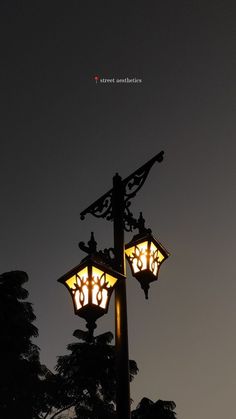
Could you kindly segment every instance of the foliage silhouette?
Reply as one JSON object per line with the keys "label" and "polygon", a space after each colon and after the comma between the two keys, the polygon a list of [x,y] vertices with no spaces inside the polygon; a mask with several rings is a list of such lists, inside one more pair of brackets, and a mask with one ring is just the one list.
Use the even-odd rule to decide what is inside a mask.
{"label": "foliage silhouette", "polygon": [[[73,334],[79,341],[68,345],[68,349],[70,354],[58,357],[56,369],[57,373],[51,377],[52,383],[54,379],[51,389],[51,400],[52,406],[61,412],[64,407],[65,411],[70,406],[74,406],[75,418],[86,419],[107,419],[114,418],[115,410],[116,377],[115,372],[115,351],[114,347],[111,343],[113,336],[111,331],[91,338],[88,332],[77,330]],[[132,380],[137,373],[138,369],[135,361],[130,361],[130,380]]]}
{"label": "foliage silhouette", "polygon": [[176,418],[176,414],[174,410],[176,406],[174,402],[172,401],[168,401],[158,400],[155,402],[145,397],[141,400],[141,401],[137,407],[132,413],[132,419],[174,419]]}
{"label": "foliage silhouette", "polygon": [[0,275],[0,355],[0,367],[1,371],[0,388],[0,417],[6,419],[13,419],[19,416],[26,419],[38,418],[40,396],[42,389],[42,383],[43,371],[39,359],[39,350],[37,346],[32,343],[31,339],[38,335],[38,330],[32,323],[35,319],[32,306],[29,302],[24,301],[28,296],[28,291],[22,287],[24,283],[28,281],[28,277],[26,273],[22,271],[12,271]]}
{"label": "foliage silhouette", "polygon": [[[76,330],[73,335],[76,337],[77,341],[68,345],[69,354],[58,357],[55,373],[50,372],[47,367],[40,364],[39,357],[39,348],[32,343],[32,338],[37,337],[38,331],[33,322],[35,318],[32,306],[27,300],[28,292],[23,286],[28,280],[27,273],[20,271],[12,271],[0,275],[0,348],[1,353],[0,366],[1,370],[0,387],[0,418],[13,419],[20,417],[27,419],[59,419],[68,408],[73,408],[73,419],[116,419],[116,402],[115,347],[111,344],[113,337],[111,331],[91,338],[87,331]],[[154,402],[144,397],[132,414],[132,419],[175,419],[175,403],[161,400]],[[138,372],[136,361],[130,361],[130,382]]]}
{"label": "foliage silhouette", "polygon": [[[73,407],[74,413],[73,419],[116,419],[116,414],[115,409],[116,387],[115,364],[115,348],[111,343],[113,336],[111,332],[96,336],[91,339],[88,332],[77,330],[73,334],[79,341],[68,345],[69,355],[59,356],[56,368],[57,373],[50,376],[51,384],[51,393],[48,391],[48,405],[53,406],[43,418],[57,419],[62,412],[67,410],[69,407]],[[135,410],[132,411],[132,419],[176,419],[176,414],[174,411],[175,407],[175,403],[171,401],[165,401],[159,400],[154,402],[147,398],[143,398]],[[130,361],[130,381],[132,381],[138,371],[137,365],[135,361]]]}

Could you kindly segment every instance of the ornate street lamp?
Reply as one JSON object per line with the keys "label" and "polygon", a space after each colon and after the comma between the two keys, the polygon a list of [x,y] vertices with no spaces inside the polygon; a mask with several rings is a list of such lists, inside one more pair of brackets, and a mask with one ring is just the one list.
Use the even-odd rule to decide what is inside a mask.
{"label": "ornate street lamp", "polygon": [[96,327],[96,320],[104,314],[107,313],[110,299],[112,292],[117,281],[123,279],[124,281],[124,276],[114,270],[106,264],[102,255],[102,252],[98,253],[96,250],[96,244],[93,233],[92,234],[87,248],[82,241],[79,245],[81,249],[89,254],[82,260],[80,264],[75,267],[58,279],[60,283],[64,284],[69,291],[73,302],[75,314],[83,318],[87,321],[87,327],[91,336],[93,335],[93,331]]}
{"label": "ornate street lamp", "polygon": [[[87,214],[113,222],[114,240],[114,248],[101,252],[96,252],[96,243],[92,236],[87,248],[83,243],[78,244],[80,248],[89,254],[81,263],[58,280],[68,288],[73,301],[75,313],[87,320],[87,326],[92,337],[96,319],[100,317],[107,312],[112,290],[115,289],[115,337],[117,381],[117,419],[130,419],[129,359],[128,348],[127,308],[126,295],[125,266],[125,254],[129,262],[133,273],[142,286],[147,299],[149,283],[157,279],[160,266],[169,255],[165,248],[151,235],[151,230],[145,229],[142,216],[136,220],[130,210],[131,201],[143,185],[153,164],[162,161],[164,153],[163,150],[126,178],[122,179],[117,173],[113,178],[113,187],[79,214],[83,220]],[[138,227],[139,232],[126,247],[124,243],[124,231],[131,232]],[[109,251],[112,250],[114,257],[110,257]]]}
{"label": "ornate street lamp", "polygon": [[137,225],[139,229],[139,234],[135,235],[131,241],[125,246],[125,251],[126,257],[128,261],[133,275],[140,283],[141,287],[144,291],[146,299],[148,299],[148,291],[150,287],[149,284],[152,282],[157,280],[161,264],[162,264],[169,254],[162,244],[153,237],[150,229],[146,229],[144,226],[145,221],[144,220],[141,212]]}

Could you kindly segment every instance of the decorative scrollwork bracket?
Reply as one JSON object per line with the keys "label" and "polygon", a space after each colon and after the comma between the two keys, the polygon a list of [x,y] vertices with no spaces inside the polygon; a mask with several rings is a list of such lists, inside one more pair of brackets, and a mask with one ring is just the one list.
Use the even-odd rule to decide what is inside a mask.
{"label": "decorative scrollwork bracket", "polygon": [[163,160],[164,152],[162,151],[159,153],[146,163],[138,169],[125,179],[124,178],[123,182],[125,189],[125,200],[126,204],[130,199],[134,197],[141,188],[143,185],[148,175],[151,168],[155,162],[160,162]]}
{"label": "decorative scrollwork bracket", "polygon": [[115,262],[114,264],[115,259],[114,250],[113,248],[106,248],[103,250],[97,251],[97,242],[95,241],[94,234],[95,233],[91,232],[91,236],[89,242],[88,240],[87,247],[83,241],[79,242],[78,245],[81,250],[88,254],[89,255],[84,258],[85,261],[88,257],[92,256],[99,260],[101,262],[102,262],[111,267],[114,268]]}
{"label": "decorative scrollwork bracket", "polygon": [[[150,160],[122,181],[123,188],[124,194],[123,198],[124,202],[123,211],[124,229],[127,231],[131,231],[135,228],[137,228],[138,221],[134,218],[132,213],[129,208],[131,204],[131,199],[136,196],[137,192],[141,189],[148,175],[151,168],[156,161],[160,163],[163,159],[164,153],[165,152],[161,151]],[[113,199],[114,187],[107,192],[107,193],[103,195],[80,214],[82,221],[88,213],[98,218],[104,218],[108,220],[113,220]]]}
{"label": "decorative scrollwork bracket", "polygon": [[95,233],[91,232],[91,236],[90,239],[87,244],[89,245],[87,247],[83,241],[82,243],[82,241],[78,243],[79,248],[83,251],[89,255],[96,254],[97,252],[97,242],[95,241],[94,234]]}
{"label": "decorative scrollwork bracket", "polygon": [[90,214],[98,218],[104,218],[108,220],[112,220],[112,189],[105,194],[88,207],[88,208],[81,212],[80,216],[81,220],[85,220],[85,215]]}

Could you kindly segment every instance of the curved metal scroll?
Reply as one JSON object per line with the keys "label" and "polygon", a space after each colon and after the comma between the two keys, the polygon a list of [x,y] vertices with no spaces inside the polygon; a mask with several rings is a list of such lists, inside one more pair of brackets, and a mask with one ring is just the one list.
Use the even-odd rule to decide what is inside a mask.
{"label": "curved metal scroll", "polygon": [[106,218],[107,220],[111,220],[112,218],[112,189],[109,191],[104,195],[83,211],[81,212],[80,217],[82,220],[84,219],[86,214],[90,214],[98,218]]}
{"label": "curved metal scroll", "polygon": [[123,181],[125,193],[124,198],[125,203],[124,216],[124,228],[127,232],[131,232],[134,229],[138,227],[138,221],[134,218],[132,213],[129,208],[131,204],[130,200],[136,195],[143,185],[148,175],[151,168],[156,161],[159,162],[163,161],[164,152],[162,151],[159,153],[129,176],[125,179]]}
{"label": "curved metal scroll", "polygon": [[129,208],[130,204],[130,202],[127,202],[126,206],[125,204],[124,215],[124,230],[128,232],[131,232],[137,227],[138,223],[138,222],[134,217],[132,213]]}
{"label": "curved metal scroll", "polygon": [[[125,204],[124,215],[124,227],[126,231],[132,231],[134,224],[134,219],[129,209],[131,197],[132,199],[142,187],[146,179],[151,168],[155,162],[161,162],[163,159],[164,151],[163,150],[129,176],[122,181],[124,188],[124,200]],[[113,198],[113,188],[105,194],[88,207],[88,208],[81,212],[80,216],[82,220],[84,219],[86,214],[90,214],[98,218],[104,218],[108,220],[113,220],[112,196]]]}
{"label": "curved metal scroll", "polygon": [[129,201],[132,197],[134,197],[141,188],[143,185],[148,175],[151,168],[156,161],[160,163],[163,159],[164,152],[162,151],[159,153],[129,176],[125,179],[124,178],[123,182],[125,189],[125,202]]}

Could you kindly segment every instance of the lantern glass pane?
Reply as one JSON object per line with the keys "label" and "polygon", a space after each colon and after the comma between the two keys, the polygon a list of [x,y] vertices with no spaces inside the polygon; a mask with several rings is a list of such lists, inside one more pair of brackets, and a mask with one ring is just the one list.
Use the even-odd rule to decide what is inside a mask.
{"label": "lantern glass pane", "polygon": [[136,273],[147,269],[147,250],[148,242],[146,241],[141,243],[140,243],[127,249],[126,250],[126,254],[132,264],[133,269],[134,273]]}
{"label": "lantern glass pane", "polygon": [[92,274],[93,278],[100,278],[104,273],[105,272],[101,270],[96,267],[92,266]]}
{"label": "lantern glass pane", "polygon": [[79,290],[76,290],[74,294],[74,302],[75,300],[76,309],[79,310],[82,306],[81,302],[80,301],[80,294],[81,294]]}
{"label": "lantern glass pane", "polygon": [[160,263],[162,262],[165,257],[153,242],[151,242],[150,249],[150,269],[155,276],[157,276]]}
{"label": "lantern glass pane", "polygon": [[108,283],[110,286],[111,287],[113,287],[117,281],[117,278],[116,278],[109,274],[106,274],[106,279]]}
{"label": "lantern glass pane", "polygon": [[85,268],[77,273],[76,278],[76,282],[73,289],[72,288],[72,292],[74,296],[74,300],[77,311],[78,310],[85,305],[88,304],[89,293],[88,290],[88,269],[86,266]]}
{"label": "lantern glass pane", "polygon": [[158,252],[159,254],[157,247],[153,244],[155,243],[151,242],[150,247],[150,253],[149,257],[150,263],[150,269],[152,273],[156,276],[157,276],[158,270]]}
{"label": "lantern glass pane", "polygon": [[74,289],[75,287],[76,281],[77,283],[76,276],[77,275],[73,275],[72,277],[67,280],[66,281],[67,286],[71,289]]}
{"label": "lantern glass pane", "polygon": [[101,270],[96,267],[93,266],[92,269],[92,275],[94,279],[100,278],[104,276],[104,280],[102,281],[102,285],[104,281],[107,283],[107,288],[113,287],[117,281],[117,278]]}
{"label": "lantern glass pane", "polygon": [[103,289],[100,288],[99,285],[95,284],[94,286],[93,284],[92,295],[92,303],[101,307],[105,309],[108,299],[108,294],[107,290]]}
{"label": "lantern glass pane", "polygon": [[85,267],[85,268],[78,272],[77,274],[77,278],[80,277],[84,284],[87,281],[88,277],[88,267]]}
{"label": "lantern glass pane", "polygon": [[101,307],[105,309],[107,305],[108,301],[108,289],[112,287],[116,282],[117,280],[118,279],[93,266],[92,269],[92,279],[93,277],[92,286],[92,303]]}
{"label": "lantern glass pane", "polygon": [[107,292],[103,287],[105,283],[105,275],[103,271],[93,266],[92,269],[92,303],[101,307],[104,308],[106,307],[107,297]]}
{"label": "lantern glass pane", "polygon": [[160,264],[165,258],[165,256],[160,252],[162,251],[158,250],[158,260]]}

